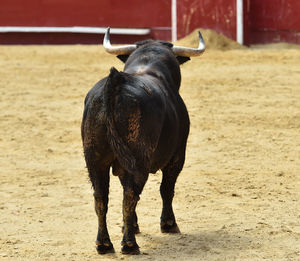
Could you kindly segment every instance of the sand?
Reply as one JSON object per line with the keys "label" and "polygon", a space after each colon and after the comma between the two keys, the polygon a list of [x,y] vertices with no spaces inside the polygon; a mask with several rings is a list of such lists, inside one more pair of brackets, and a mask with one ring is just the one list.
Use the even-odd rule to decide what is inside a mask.
{"label": "sand", "polygon": [[161,209],[159,190],[161,172],[150,176],[137,207],[141,232],[136,238],[141,249],[141,256],[124,256],[120,252],[122,217],[121,212],[122,190],[117,177],[111,176],[108,228],[117,253],[100,256],[96,253],[94,242],[96,237],[97,221],[94,211],[92,191],[84,162],[80,134],[80,126],[85,94],[99,79],[107,75],[112,65],[122,70],[122,64],[113,56],[106,54],[101,46],[0,46],[0,216],[0,260],[223,260],[300,260],[300,50],[237,49],[224,51],[208,49],[206,53],[182,66],[182,83],[181,92],[190,113],[191,131],[188,142],[186,163],[176,185],[174,208],[181,234],[171,235],[161,234],[159,224]]}
{"label": "sand", "polygon": [[[193,47],[197,47],[199,42],[199,38],[198,33],[200,31],[205,41],[206,49],[220,50],[225,51],[230,50],[247,49],[248,47],[240,44],[233,40],[221,34],[220,34],[213,30],[209,29],[197,28],[184,38],[180,39],[173,44],[178,45]],[[285,50],[286,49],[300,49],[300,44],[294,44],[283,42],[278,42],[280,43],[260,44],[251,45],[251,49],[272,49],[276,50],[281,49]]]}

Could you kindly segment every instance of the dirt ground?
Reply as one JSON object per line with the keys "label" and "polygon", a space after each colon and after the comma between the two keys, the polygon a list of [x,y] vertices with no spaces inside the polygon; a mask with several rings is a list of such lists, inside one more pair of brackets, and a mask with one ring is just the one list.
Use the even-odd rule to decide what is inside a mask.
{"label": "dirt ground", "polygon": [[204,55],[194,59],[182,66],[182,83],[181,92],[190,113],[191,124],[186,163],[176,185],[174,208],[181,234],[171,235],[161,234],[159,224],[161,209],[159,189],[161,173],[150,176],[137,207],[141,232],[137,237],[142,253],[138,256],[123,256],[120,252],[122,217],[121,213],[122,191],[117,177],[111,177],[108,229],[117,253],[100,256],[96,253],[94,243],[96,236],[97,222],[94,210],[92,192],[84,162],[80,134],[80,126],[85,94],[99,79],[107,75],[112,65],[122,70],[122,64],[116,58],[105,53],[101,46],[0,46],[0,218],[0,260],[220,260],[300,260],[300,53],[300,49],[249,49],[222,51],[208,49]]}

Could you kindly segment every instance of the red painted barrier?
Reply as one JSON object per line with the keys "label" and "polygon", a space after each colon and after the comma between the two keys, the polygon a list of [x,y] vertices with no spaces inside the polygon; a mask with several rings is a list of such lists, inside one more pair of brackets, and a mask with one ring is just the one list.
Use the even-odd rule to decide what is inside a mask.
{"label": "red painted barrier", "polygon": [[249,32],[248,40],[248,44],[266,43],[273,42],[285,42],[300,43],[300,17],[299,13],[300,9],[300,0],[251,0],[250,3]]}
{"label": "red painted barrier", "polygon": [[[299,13],[300,7],[300,0],[243,0],[244,8],[244,43],[247,45],[260,43],[283,42],[300,43],[300,17]],[[236,40],[236,0],[217,0],[213,1],[201,0],[196,1],[186,0],[178,1],[178,17],[180,17],[178,21],[178,39],[183,37],[198,27],[213,29],[218,32],[223,34],[231,39]]]}
{"label": "red painted barrier", "polygon": [[8,25],[13,26],[86,26],[105,27],[109,26],[114,27],[134,27],[138,28],[149,27],[171,27],[171,11],[170,0],[155,0],[151,1],[131,0],[124,1],[120,0],[56,0],[2,0],[0,7],[0,26]]}
{"label": "red painted barrier", "polygon": [[[154,0],[150,1],[134,0],[55,0],[2,0],[0,7],[0,26],[42,26],[67,27],[76,26],[137,28],[151,28],[151,34],[140,36],[130,35],[116,35],[112,36],[112,42],[128,43],[149,38],[167,40],[171,40],[171,0]],[[286,41],[300,44],[300,0],[244,0],[244,43],[249,44]],[[178,38],[182,38],[198,27],[213,29],[232,39],[236,40],[236,0],[177,0],[177,24]],[[102,41],[102,36],[90,34],[56,33],[0,33],[0,44],[17,43],[21,44],[36,43],[98,43]]]}
{"label": "red painted barrier", "polygon": [[179,39],[183,37],[195,29],[200,27],[204,28],[213,29],[233,39],[236,39],[236,0],[217,0],[213,1],[201,0],[196,1],[186,0],[181,0],[177,2],[178,14],[178,37]]}
{"label": "red painted barrier", "polygon": [[251,26],[252,30],[289,31],[295,31],[300,29],[300,0],[263,0],[265,1],[257,0],[251,0],[250,3],[251,17],[250,15],[251,22]]}
{"label": "red painted barrier", "polygon": [[[112,41],[125,42],[130,42],[140,40],[147,38],[159,38],[167,40],[171,38],[171,0],[155,0],[151,1],[131,0],[121,1],[123,0],[58,0],[2,0],[0,7],[0,26],[37,26],[60,27],[82,26],[97,27],[145,28],[151,28],[151,34],[144,36],[126,36],[118,35],[112,37]],[[0,43],[20,43],[24,44],[41,43],[98,43],[103,40],[98,35],[86,34],[54,33],[41,33],[37,34],[31,33],[5,33],[0,35]]]}

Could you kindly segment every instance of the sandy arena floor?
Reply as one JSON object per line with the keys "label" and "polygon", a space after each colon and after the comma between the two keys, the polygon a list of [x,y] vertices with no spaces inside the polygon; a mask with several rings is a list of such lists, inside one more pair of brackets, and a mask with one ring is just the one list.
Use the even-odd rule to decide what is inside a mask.
{"label": "sandy arena floor", "polygon": [[112,65],[122,70],[122,64],[116,58],[105,53],[101,46],[0,46],[0,207],[0,260],[220,260],[300,260],[300,50],[270,49],[218,51],[209,49],[203,56],[193,59],[182,67],[182,83],[181,92],[190,113],[191,125],[186,164],[177,182],[174,208],[181,234],[177,235],[161,235],[159,223],[161,210],[159,188],[161,173],[151,175],[146,185],[137,209],[141,231],[137,238],[141,251],[141,256],[123,256],[120,251],[122,217],[121,212],[122,191],[117,177],[112,176],[108,220],[109,231],[117,253],[101,256],[97,254],[94,245],[97,227],[96,215],[94,211],[92,191],[85,167],[81,145],[80,128],[84,97],[93,84],[108,73]]}

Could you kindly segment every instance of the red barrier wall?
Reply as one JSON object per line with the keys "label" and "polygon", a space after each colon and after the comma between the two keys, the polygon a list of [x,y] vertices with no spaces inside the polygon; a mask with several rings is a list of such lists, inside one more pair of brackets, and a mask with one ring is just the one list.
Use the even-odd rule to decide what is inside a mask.
{"label": "red barrier wall", "polygon": [[285,42],[300,43],[300,0],[251,0],[250,3],[249,23],[248,28],[249,32],[247,44],[251,44],[261,43],[276,42]]}
{"label": "red barrier wall", "polygon": [[[131,36],[120,36],[112,37],[112,41],[117,40],[119,42],[126,41],[130,42],[150,37],[154,38],[171,39],[171,0],[154,0],[150,1],[132,0],[84,0],[2,0],[0,6],[0,26],[37,26],[60,27],[80,26],[103,27],[142,28],[151,28],[151,35],[135,37]],[[99,35],[85,34],[66,34],[48,33],[38,34],[28,33],[7,33],[0,35],[0,43],[93,43],[99,43],[101,40]]]}
{"label": "red barrier wall", "polygon": [[[300,43],[300,0],[243,0],[244,6],[244,42],[246,45],[262,43],[281,42]],[[218,32],[223,34],[231,39],[236,40],[236,0],[217,0],[213,1],[201,0],[196,1],[186,0],[182,0],[178,2],[178,39],[183,37],[198,27],[213,29]]]}
{"label": "red barrier wall", "polygon": [[[132,42],[149,38],[171,40],[171,0],[154,0],[150,1],[134,0],[32,0],[1,0],[0,9],[0,26],[52,26],[56,27],[71,26],[112,27],[151,28],[151,34],[142,36],[133,36],[115,35],[111,38],[113,42]],[[245,43],[250,44],[286,41],[300,44],[300,0],[244,0],[244,7]],[[177,24],[178,38],[182,38],[198,27],[213,29],[232,39],[236,40],[236,0],[177,0]],[[0,43],[98,43],[102,41],[101,36],[93,34],[49,33],[0,33]]]}
{"label": "red barrier wall", "polygon": [[134,27],[138,28],[149,27],[171,27],[171,11],[170,0],[155,0],[151,1],[131,0],[121,1],[123,0],[45,0],[2,0],[0,7],[0,26],[8,25],[13,26],[93,26],[104,27],[108,26],[115,27]]}
{"label": "red barrier wall", "polygon": [[236,0],[217,0],[213,1],[201,0],[196,1],[186,0],[177,0],[178,18],[178,37],[179,39],[183,37],[195,29],[200,27],[205,28],[213,29],[233,39],[236,39]]}

